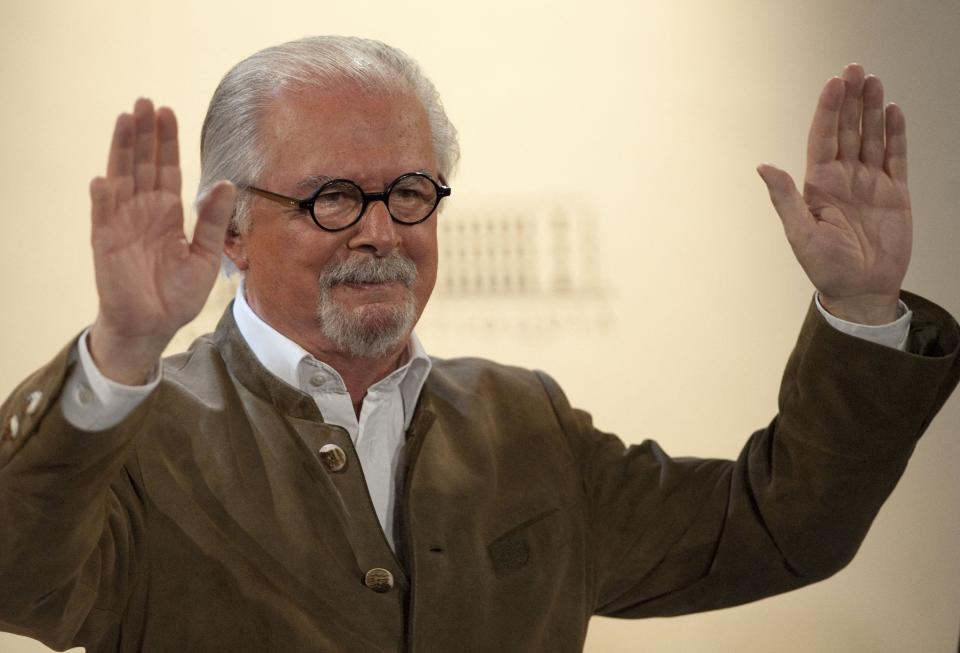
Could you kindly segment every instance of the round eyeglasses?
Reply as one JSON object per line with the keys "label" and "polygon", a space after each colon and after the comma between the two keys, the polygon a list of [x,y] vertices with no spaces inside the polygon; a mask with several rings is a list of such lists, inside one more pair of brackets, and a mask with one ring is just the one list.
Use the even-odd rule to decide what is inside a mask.
{"label": "round eyeglasses", "polygon": [[306,199],[299,199],[286,196],[252,186],[244,185],[239,188],[270,200],[301,210],[307,210],[318,227],[325,231],[334,232],[346,229],[357,223],[363,216],[369,204],[380,200],[384,203],[392,219],[400,224],[413,225],[424,221],[431,216],[443,198],[451,195],[451,188],[438,183],[424,172],[410,172],[402,175],[389,184],[385,191],[370,193],[363,191],[357,183],[347,179],[335,179],[324,182],[312,196]]}

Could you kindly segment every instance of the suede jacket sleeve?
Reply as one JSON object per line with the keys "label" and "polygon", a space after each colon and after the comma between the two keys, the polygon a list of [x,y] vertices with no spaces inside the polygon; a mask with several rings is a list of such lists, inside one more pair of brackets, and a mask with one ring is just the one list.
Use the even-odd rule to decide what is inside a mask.
{"label": "suede jacket sleeve", "polygon": [[897,484],[917,441],[960,379],[957,323],[943,310],[924,299],[905,293],[905,300],[915,312],[907,353],[839,333],[812,307],[784,372],[779,398],[779,412],[769,425],[751,436],[736,461],[671,458],[652,440],[627,448],[618,438],[595,429],[588,414],[570,408],[556,384],[542,376],[580,467],[589,506],[594,612],[608,616],[639,617],[676,615],[736,605],[808,584],[834,574],[851,560],[883,502]]}
{"label": "suede jacket sleeve", "polygon": [[0,598],[0,626],[2,630],[37,638],[53,648],[64,649],[79,641],[90,641],[117,626],[126,598],[137,578],[140,554],[135,545],[144,526],[140,499],[125,464],[140,423],[150,410],[151,398],[146,400],[117,427],[99,432],[80,431],[65,421],[58,398],[71,367],[75,340],[48,364],[18,386],[0,409],[4,429],[0,445]]}

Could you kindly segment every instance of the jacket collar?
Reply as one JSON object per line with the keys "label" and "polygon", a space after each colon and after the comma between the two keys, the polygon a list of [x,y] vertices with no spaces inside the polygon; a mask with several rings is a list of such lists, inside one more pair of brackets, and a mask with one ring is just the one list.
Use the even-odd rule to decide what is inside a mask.
{"label": "jacket collar", "polygon": [[[230,373],[241,385],[254,395],[266,402],[273,404],[282,412],[293,417],[317,421],[322,421],[321,414],[312,397],[287,383],[268,371],[259,360],[241,333],[234,317],[233,300],[225,310],[213,334],[214,342]],[[438,379],[430,372],[421,382],[422,384],[413,414],[409,417],[408,438],[415,434],[424,434],[430,430],[436,415],[433,396]]]}
{"label": "jacket collar", "polygon": [[322,421],[319,410],[311,397],[283,381],[266,370],[257,358],[241,334],[233,316],[233,302],[231,301],[224,312],[213,335],[215,344],[231,375],[245,388],[259,398],[274,405],[285,414],[302,419]]}

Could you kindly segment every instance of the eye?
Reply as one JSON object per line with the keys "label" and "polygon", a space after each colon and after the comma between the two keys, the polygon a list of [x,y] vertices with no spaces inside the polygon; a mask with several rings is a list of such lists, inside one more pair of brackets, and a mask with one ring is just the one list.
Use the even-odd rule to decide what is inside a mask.
{"label": "eye", "polygon": [[426,196],[422,191],[414,188],[398,188],[394,190],[394,194],[400,199],[409,200],[423,200]]}
{"label": "eye", "polygon": [[315,204],[324,204],[329,205],[336,204],[349,200],[344,192],[337,190],[332,190],[330,191],[324,191],[317,196],[315,200]]}
{"label": "eye", "polygon": [[419,203],[432,203],[435,196],[435,189],[431,183],[425,178],[418,176],[411,176],[403,179],[394,186],[391,192],[391,201],[399,203],[408,204]]}
{"label": "eye", "polygon": [[362,201],[360,191],[349,183],[341,182],[334,182],[326,185],[321,188],[319,193],[314,199],[314,206],[315,210],[333,210],[350,207]]}

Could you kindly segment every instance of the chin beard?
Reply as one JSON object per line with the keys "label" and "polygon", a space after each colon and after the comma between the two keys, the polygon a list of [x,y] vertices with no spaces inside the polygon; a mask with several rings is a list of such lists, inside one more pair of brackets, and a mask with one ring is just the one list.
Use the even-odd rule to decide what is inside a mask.
{"label": "chin beard", "polygon": [[[374,358],[382,356],[392,349],[405,342],[416,321],[417,307],[412,288],[417,277],[416,267],[411,260],[395,251],[383,258],[365,257],[348,260],[326,269],[319,279],[319,301],[316,314],[322,334],[341,350],[355,357]],[[388,281],[398,281],[404,285],[405,290],[403,303],[388,306],[372,305],[350,310],[335,301],[332,295],[333,288],[342,283],[381,283]]]}

